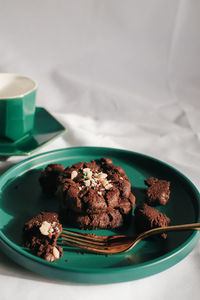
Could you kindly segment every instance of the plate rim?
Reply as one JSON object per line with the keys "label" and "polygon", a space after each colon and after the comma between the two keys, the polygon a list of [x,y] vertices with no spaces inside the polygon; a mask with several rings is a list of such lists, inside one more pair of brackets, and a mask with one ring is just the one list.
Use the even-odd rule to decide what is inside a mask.
{"label": "plate rim", "polygon": [[[55,269],[77,273],[83,273],[98,274],[122,272],[125,270],[136,270],[145,267],[155,266],[161,262],[170,260],[180,252],[184,251],[188,248],[193,241],[194,246],[198,240],[199,235],[199,231],[194,231],[187,239],[187,240],[175,249],[155,259],[150,260],[136,265],[125,266],[112,268],[113,267],[101,268],[96,268],[92,269],[80,267],[71,267],[63,268],[58,265],[50,263],[26,251],[20,246],[11,241],[0,229],[0,239],[10,248],[20,254],[31,260],[32,262],[36,262],[41,264]],[[105,150],[117,152],[124,152],[136,155],[137,156],[146,158],[157,162],[168,167],[177,173],[187,181],[192,188],[196,196],[199,210],[197,214],[198,221],[200,218],[200,194],[197,188],[188,177],[174,167],[163,161],[154,157],[145,154],[124,149],[117,148],[105,147],[81,146],[76,147],[70,147],[53,150],[38,154],[28,158],[18,163],[10,168],[4,173],[0,176],[0,192],[2,191],[2,187],[6,182],[7,176],[14,171],[23,166],[34,161],[38,158],[47,157],[53,154],[60,153],[68,151],[87,150]],[[184,258],[193,249],[193,245],[192,248],[182,257]],[[30,170],[34,168],[34,165],[27,169]],[[27,172],[27,170],[19,174],[21,175]],[[176,262],[178,262],[182,259],[180,259]],[[40,165],[38,163],[37,167]]]}

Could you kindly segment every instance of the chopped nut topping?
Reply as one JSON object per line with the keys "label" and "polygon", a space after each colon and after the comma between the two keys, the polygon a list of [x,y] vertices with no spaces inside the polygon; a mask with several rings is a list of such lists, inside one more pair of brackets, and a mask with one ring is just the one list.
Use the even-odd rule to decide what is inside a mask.
{"label": "chopped nut topping", "polygon": [[78,173],[77,171],[72,171],[71,176],[71,178],[72,180],[77,177]]}
{"label": "chopped nut topping", "polygon": [[84,182],[85,186],[90,186],[90,180],[85,180]]}
{"label": "chopped nut topping", "polygon": [[93,177],[92,176],[93,173],[90,168],[85,168],[84,167],[83,172],[86,173],[86,177],[89,179]]}
{"label": "chopped nut topping", "polygon": [[55,229],[57,232],[60,232],[59,228],[56,226]]}
{"label": "chopped nut topping", "polygon": [[60,254],[57,248],[54,246],[53,250],[53,254],[56,259],[59,259],[60,255]]}
{"label": "chopped nut topping", "polygon": [[123,177],[120,177],[121,180],[123,180]]}
{"label": "chopped nut topping", "polygon": [[91,185],[92,187],[96,187],[97,185],[97,183],[92,177],[91,181]]}
{"label": "chopped nut topping", "polygon": [[96,177],[100,180],[100,179],[104,179],[108,176],[107,175],[106,173],[101,173]]}
{"label": "chopped nut topping", "polygon": [[102,195],[102,192],[100,191],[96,192],[100,195]]}
{"label": "chopped nut topping", "polygon": [[[89,187],[89,186],[93,188],[98,187],[102,185],[104,188],[101,190],[105,190],[105,186],[106,187],[107,187],[106,189],[109,189],[113,186],[110,184],[110,180],[107,180],[107,178],[108,174],[102,172],[98,173],[93,173],[90,168],[84,168],[83,171],[83,177],[84,181],[83,181],[85,186]],[[79,189],[81,190],[80,186]]]}
{"label": "chopped nut topping", "polygon": [[42,235],[50,235],[48,234],[53,231],[50,230],[52,230],[51,223],[47,222],[48,221],[43,221],[42,224],[39,229]]}
{"label": "chopped nut topping", "polygon": [[109,183],[105,186],[106,191],[107,190],[110,190],[108,189],[112,188],[113,185]]}
{"label": "chopped nut topping", "polygon": [[102,185],[105,186],[107,184],[107,180],[103,179],[102,179],[100,180],[99,180]]}

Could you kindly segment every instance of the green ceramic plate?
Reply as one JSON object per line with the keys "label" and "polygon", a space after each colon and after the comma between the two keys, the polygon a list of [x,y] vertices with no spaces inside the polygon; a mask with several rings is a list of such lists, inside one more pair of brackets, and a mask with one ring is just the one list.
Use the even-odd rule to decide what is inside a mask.
{"label": "green ceramic plate", "polygon": [[66,130],[60,122],[53,117],[46,109],[37,106],[35,114],[35,121],[34,128],[31,134],[27,135],[21,139],[14,142],[8,141],[9,140],[0,139],[0,156],[20,156],[29,155],[34,152],[40,149],[40,148],[54,140],[56,138],[66,133]]}
{"label": "green ceramic plate", "polygon": [[[171,181],[171,196],[168,204],[164,207],[159,207],[159,209],[167,214],[171,219],[173,224],[178,224],[198,222],[200,219],[200,197],[198,191],[190,181],[177,170],[158,160],[141,154],[123,150],[106,148],[84,147],[57,150],[33,157],[26,160],[13,167],[1,176],[0,181],[1,196],[0,197],[0,245],[3,251],[12,259],[19,264],[35,272],[55,279],[85,283],[109,283],[133,280],[151,275],[162,271],[170,267],[178,262],[182,259],[192,250],[196,243],[198,238],[198,232],[177,232],[169,233],[167,240],[163,240],[156,238],[143,241],[137,245],[134,249],[127,253],[109,256],[90,254],[83,255],[75,249],[69,248],[65,248],[63,258],[53,263],[50,263],[33,255],[28,249],[21,247],[21,236],[23,224],[41,210],[58,211],[58,206],[55,199],[46,199],[41,192],[38,182],[40,170],[50,163],[61,163],[66,166],[73,164],[80,161],[88,161],[105,157],[112,158],[114,163],[122,167],[126,172],[131,181],[133,193],[136,195],[137,203],[144,202],[144,179],[153,176],[165,179]],[[117,231],[119,233],[127,233],[134,232],[134,227],[132,223],[127,229]],[[111,234],[116,233],[116,231],[100,230],[96,230],[95,234]]]}

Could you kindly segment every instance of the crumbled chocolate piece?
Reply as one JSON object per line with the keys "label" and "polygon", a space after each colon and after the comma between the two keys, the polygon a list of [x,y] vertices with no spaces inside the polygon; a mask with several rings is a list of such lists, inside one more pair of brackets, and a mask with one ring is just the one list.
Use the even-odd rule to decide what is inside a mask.
{"label": "crumbled chocolate piece", "polygon": [[41,257],[48,261],[52,262],[62,257],[63,249],[57,245],[57,240],[60,235],[62,231],[62,225],[59,223],[57,214],[52,212],[42,212],[33,218],[24,225],[23,234],[23,246],[31,249],[35,252],[37,256]]}
{"label": "crumbled chocolate piece", "polygon": [[164,205],[167,203],[170,196],[170,182],[165,180],[158,180],[157,178],[151,177],[149,179],[145,180],[145,183],[148,187],[146,191],[146,201],[148,205],[153,205],[151,206],[158,205]]}
{"label": "crumbled chocolate piece", "polygon": [[57,189],[57,180],[59,176],[64,170],[65,169],[63,165],[61,164],[49,164],[45,169],[41,171],[41,174],[39,178],[39,182],[45,194],[50,195],[54,195]]}
{"label": "crumbled chocolate piece", "polygon": [[36,255],[50,262],[53,262],[57,260],[62,257],[63,251],[63,249],[59,246],[58,245],[54,246],[49,244],[50,245],[45,246],[42,244],[38,247]]}
{"label": "crumbled chocolate piece", "polygon": [[[136,225],[139,231],[143,232],[153,228],[169,226],[170,220],[165,214],[150,206],[146,204],[143,204],[136,207],[134,212],[135,216]],[[161,235],[165,240],[168,234],[164,233]]]}
{"label": "crumbled chocolate piece", "polygon": [[131,191],[131,184],[124,170],[121,168],[112,164],[112,160],[108,158],[104,158],[100,160],[100,165],[93,161],[90,163],[86,162],[82,162],[75,164],[71,167],[67,167],[59,178],[58,181],[58,189],[57,194],[60,199],[60,209],[62,215],[68,224],[84,229],[111,228],[121,227],[131,214],[132,210],[135,205],[135,198]]}

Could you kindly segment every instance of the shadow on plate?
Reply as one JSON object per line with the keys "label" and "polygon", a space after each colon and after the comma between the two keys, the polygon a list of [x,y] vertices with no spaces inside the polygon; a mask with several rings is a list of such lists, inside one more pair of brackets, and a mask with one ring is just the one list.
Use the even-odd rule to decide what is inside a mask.
{"label": "shadow on plate", "polygon": [[21,244],[21,239],[22,231],[24,223],[29,220],[41,211],[49,211],[58,212],[58,204],[55,198],[48,198],[43,194],[39,185],[38,179],[40,174],[40,170],[32,170],[19,177],[7,184],[2,192],[1,203],[1,208],[5,214],[5,219],[1,220],[1,225],[3,233],[7,235],[7,237],[17,244]]}

